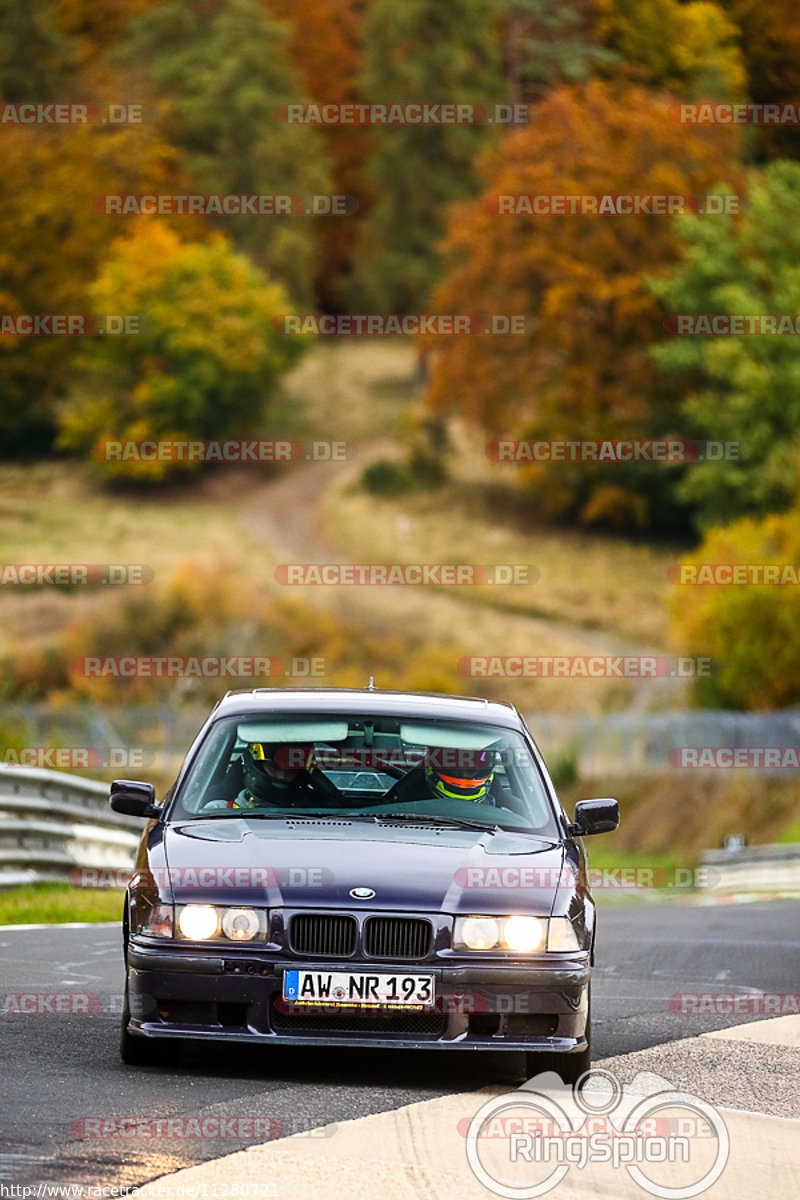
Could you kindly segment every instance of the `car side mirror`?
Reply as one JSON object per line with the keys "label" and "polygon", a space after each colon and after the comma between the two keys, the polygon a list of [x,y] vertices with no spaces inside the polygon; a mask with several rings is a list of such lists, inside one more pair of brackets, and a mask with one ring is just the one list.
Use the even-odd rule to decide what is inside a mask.
{"label": "car side mirror", "polygon": [[599,798],[580,801],[576,804],[574,824],[570,828],[569,832],[575,836],[589,835],[614,831],[619,825],[619,807],[616,799],[608,798]]}
{"label": "car side mirror", "polygon": [[114,780],[110,786],[109,805],[116,812],[144,818],[159,817],[161,810],[155,803],[155,789],[152,784],[140,781],[122,780]]}

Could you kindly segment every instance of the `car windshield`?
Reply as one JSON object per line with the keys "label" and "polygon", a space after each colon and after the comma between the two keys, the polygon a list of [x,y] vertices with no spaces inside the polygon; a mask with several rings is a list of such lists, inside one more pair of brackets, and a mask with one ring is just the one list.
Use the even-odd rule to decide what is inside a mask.
{"label": "car windshield", "polygon": [[538,766],[521,733],[508,728],[474,722],[353,714],[289,716],[255,714],[224,717],[212,724],[175,799],[170,820],[272,816],[346,817],[403,823],[417,817],[421,823],[520,830],[551,838],[559,837],[555,815]]}

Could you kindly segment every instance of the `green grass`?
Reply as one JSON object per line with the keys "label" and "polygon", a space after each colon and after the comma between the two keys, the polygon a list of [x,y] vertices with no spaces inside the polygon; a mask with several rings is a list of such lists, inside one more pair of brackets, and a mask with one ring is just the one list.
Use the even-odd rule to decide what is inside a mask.
{"label": "green grass", "polygon": [[775,837],[775,842],[780,844],[795,843],[800,843],[800,818],[798,818],[778,833]]}
{"label": "green grass", "polygon": [[81,922],[103,922],[121,919],[125,892],[121,890],[82,890],[67,884],[44,883],[16,887],[0,890],[0,925]]}
{"label": "green grass", "polygon": [[[639,903],[682,895],[694,890],[684,882],[694,865],[678,854],[636,853],[623,851],[607,844],[607,836],[586,837],[585,845],[589,862],[590,877],[594,900],[601,906],[620,903]],[[638,886],[616,887],[616,881]],[[647,870],[653,872],[652,877],[646,875]],[[648,882],[652,878],[653,886]]]}

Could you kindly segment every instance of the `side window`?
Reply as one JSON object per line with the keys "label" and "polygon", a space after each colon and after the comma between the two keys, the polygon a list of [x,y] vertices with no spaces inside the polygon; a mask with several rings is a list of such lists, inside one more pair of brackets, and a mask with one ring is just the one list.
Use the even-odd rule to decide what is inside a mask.
{"label": "side window", "polygon": [[226,772],[229,766],[236,736],[236,725],[219,722],[211,728],[190,769],[189,777],[180,797],[180,806],[186,813],[194,815],[199,811],[204,802],[225,779]]}

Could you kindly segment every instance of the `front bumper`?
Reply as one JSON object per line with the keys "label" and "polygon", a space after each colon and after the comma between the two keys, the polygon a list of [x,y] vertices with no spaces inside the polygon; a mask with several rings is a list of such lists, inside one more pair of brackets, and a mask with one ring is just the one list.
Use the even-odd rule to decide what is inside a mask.
{"label": "front bumper", "polygon": [[220,953],[219,947],[195,951],[131,941],[128,953],[129,1032],[148,1037],[174,1037],[250,1043],[427,1049],[449,1049],[578,1052],[585,1049],[590,968],[588,952],[522,964],[512,962],[400,964],[396,962],[314,960],[313,969],[320,971],[421,971],[434,975],[437,1001],[434,1011],[387,1013],[317,1010],[292,1012],[282,999],[282,979],[285,968],[311,965],[298,959],[279,958],[257,950]]}

